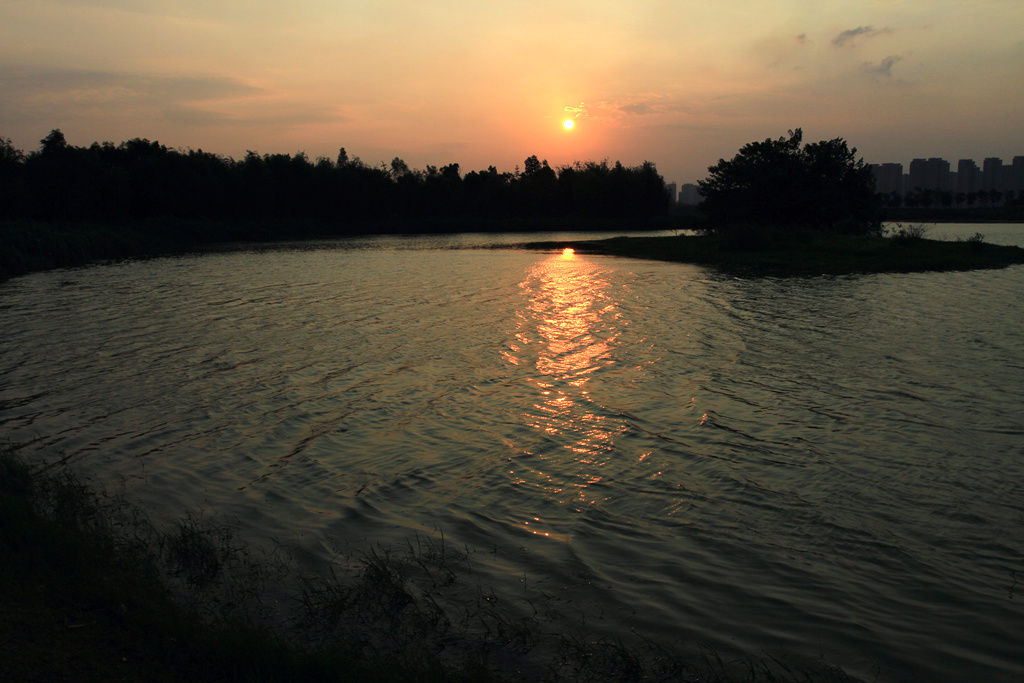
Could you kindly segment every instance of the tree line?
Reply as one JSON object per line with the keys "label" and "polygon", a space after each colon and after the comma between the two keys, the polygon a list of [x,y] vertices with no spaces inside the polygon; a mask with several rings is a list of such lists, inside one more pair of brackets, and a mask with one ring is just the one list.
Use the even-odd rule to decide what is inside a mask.
{"label": "tree line", "polygon": [[0,219],[127,223],[159,218],[226,221],[279,219],[325,223],[355,229],[369,221],[437,219],[487,219],[508,220],[562,217],[584,219],[649,219],[666,214],[670,205],[665,183],[651,161],[637,166],[588,161],[554,168],[534,155],[525,160],[522,171],[500,172],[494,167],[463,174],[458,163],[413,170],[397,156],[390,164],[370,165],[340,149],[337,157],[309,159],[306,154],[260,154],[250,150],[239,160],[203,151],[173,149],[141,137],[116,144],[107,141],[80,148],[69,144],[57,128],[42,139],[38,150],[26,154],[15,148],[9,139],[0,138]]}

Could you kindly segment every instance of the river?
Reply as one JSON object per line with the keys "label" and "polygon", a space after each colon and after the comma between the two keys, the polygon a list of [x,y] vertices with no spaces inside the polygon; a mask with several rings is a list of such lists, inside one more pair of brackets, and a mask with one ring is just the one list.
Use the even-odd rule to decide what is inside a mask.
{"label": "river", "polygon": [[[245,249],[38,273],[0,284],[0,435],[14,443],[34,439],[33,458],[66,457],[104,482],[126,481],[127,491],[159,520],[199,511],[236,518],[249,536],[278,539],[326,561],[333,549],[443,532],[447,543],[493,557],[477,567],[512,603],[527,582],[597,634],[636,633],[670,642],[700,642],[753,656],[777,651],[825,659],[868,681],[1007,681],[1024,679],[1024,295],[1024,266],[989,271],[798,278],[733,277],[687,264],[474,247],[552,236],[461,235],[413,238],[385,237]],[[1024,246],[1024,225],[936,225],[930,234],[953,239],[981,231],[990,241]]]}

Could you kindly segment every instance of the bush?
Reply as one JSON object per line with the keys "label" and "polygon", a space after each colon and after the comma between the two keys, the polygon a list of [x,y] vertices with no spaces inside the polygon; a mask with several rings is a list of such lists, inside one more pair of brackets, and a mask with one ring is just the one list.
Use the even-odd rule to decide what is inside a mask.
{"label": "bush", "polygon": [[956,238],[958,242],[964,242],[974,251],[980,251],[984,245],[984,234],[976,231],[973,235],[965,239],[960,237]]}
{"label": "bush", "polygon": [[897,223],[895,228],[890,229],[888,236],[897,244],[906,245],[921,241],[930,229],[921,223],[916,225],[910,224],[904,227],[901,223]]}

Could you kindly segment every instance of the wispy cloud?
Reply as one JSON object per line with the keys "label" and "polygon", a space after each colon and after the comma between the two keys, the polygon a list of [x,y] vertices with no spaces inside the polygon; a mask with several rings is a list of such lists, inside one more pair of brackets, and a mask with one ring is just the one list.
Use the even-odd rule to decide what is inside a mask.
{"label": "wispy cloud", "polygon": [[631,115],[645,115],[655,113],[655,109],[652,105],[642,102],[640,103],[623,105],[619,107],[619,110]]}
{"label": "wispy cloud", "polygon": [[296,107],[286,103],[272,104],[261,103],[259,107],[248,106],[240,110],[224,111],[198,106],[170,106],[161,110],[162,117],[169,121],[189,126],[205,125],[210,126],[231,125],[240,127],[249,126],[285,129],[310,124],[336,123],[350,120],[345,116],[340,114],[329,106],[310,106]]}
{"label": "wispy cloud", "polygon": [[589,115],[588,106],[582,102],[578,105],[572,105],[564,107],[564,111],[570,114],[574,118],[580,119],[581,118],[587,118]]}
{"label": "wispy cloud", "polygon": [[593,101],[572,106],[566,106],[565,111],[571,113],[576,118],[620,119],[624,117],[645,116],[686,112],[690,112],[690,107],[679,102],[672,96],[668,94],[649,94],[640,96],[624,97],[612,100]]}
{"label": "wispy cloud", "polygon": [[892,69],[894,65],[901,61],[903,57],[896,55],[890,55],[883,59],[878,63],[865,62],[862,67],[865,72],[875,77],[892,78]]}
{"label": "wispy cloud", "polygon": [[259,93],[261,89],[236,78],[201,75],[147,74],[94,70],[60,69],[33,67],[1,67],[0,72],[0,88],[10,95],[30,96],[53,95],[86,97],[90,94],[108,94],[112,91],[118,91],[121,95],[157,101],[198,101],[219,99]]}
{"label": "wispy cloud", "polygon": [[831,41],[833,46],[840,48],[851,45],[859,39],[869,39],[894,32],[888,28],[882,28],[876,29],[871,26],[860,26],[856,28],[845,30],[840,33]]}
{"label": "wispy cloud", "polygon": [[330,103],[296,103],[282,97],[282,93],[253,85],[242,79],[215,75],[152,74],[96,70],[58,69],[41,67],[0,67],[0,90],[5,96],[0,102],[0,119],[22,123],[43,120],[59,122],[82,119],[108,123],[134,117],[152,122],[161,120],[189,127],[206,126],[263,126],[283,129],[310,124],[346,121],[345,117]]}

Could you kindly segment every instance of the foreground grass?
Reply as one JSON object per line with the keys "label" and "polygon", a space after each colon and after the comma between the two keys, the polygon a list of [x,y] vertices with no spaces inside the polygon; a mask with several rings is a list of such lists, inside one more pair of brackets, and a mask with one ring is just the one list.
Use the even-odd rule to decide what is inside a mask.
{"label": "foreground grass", "polygon": [[837,236],[786,242],[745,249],[734,247],[713,235],[654,237],[618,237],[605,240],[578,242],[537,242],[525,244],[526,248],[548,250],[570,247],[581,253],[612,255],[706,265],[731,272],[761,275],[839,275],[857,273],[912,272],[989,269],[1024,263],[1024,249],[1013,246],[1002,246],[985,243],[978,237],[959,241],[944,241],[925,239],[921,235],[905,234],[881,237]]}
{"label": "foreground grass", "polygon": [[[256,556],[234,541],[230,530],[187,518],[165,531],[156,530],[134,506],[85,486],[66,469],[27,465],[9,445],[0,451],[0,680],[35,681],[494,681],[515,680],[560,681],[843,682],[852,680],[830,665],[796,666],[779,657],[725,661],[711,650],[699,648],[686,656],[652,643],[628,645],[621,640],[549,632],[542,615],[551,605],[532,604],[534,616],[514,616],[489,589],[472,584],[469,557],[435,540],[418,538],[403,549],[374,548],[352,563],[339,562],[320,575],[299,575],[277,556]],[[268,587],[297,585],[290,607],[268,598]],[[445,602],[451,595],[474,597]]]}
{"label": "foreground grass", "polygon": [[[124,502],[99,496],[66,471],[50,474],[34,472],[7,448],[0,455],[0,637],[0,680],[21,681],[450,681],[489,680],[471,667],[447,668],[410,648],[409,654],[388,661],[356,656],[347,642],[318,643],[317,647],[289,640],[261,618],[261,610],[241,606],[262,567],[238,561],[225,546],[222,529],[204,528],[189,520],[161,535]],[[222,578],[229,566],[246,571]],[[216,583],[230,590],[209,591]]]}

